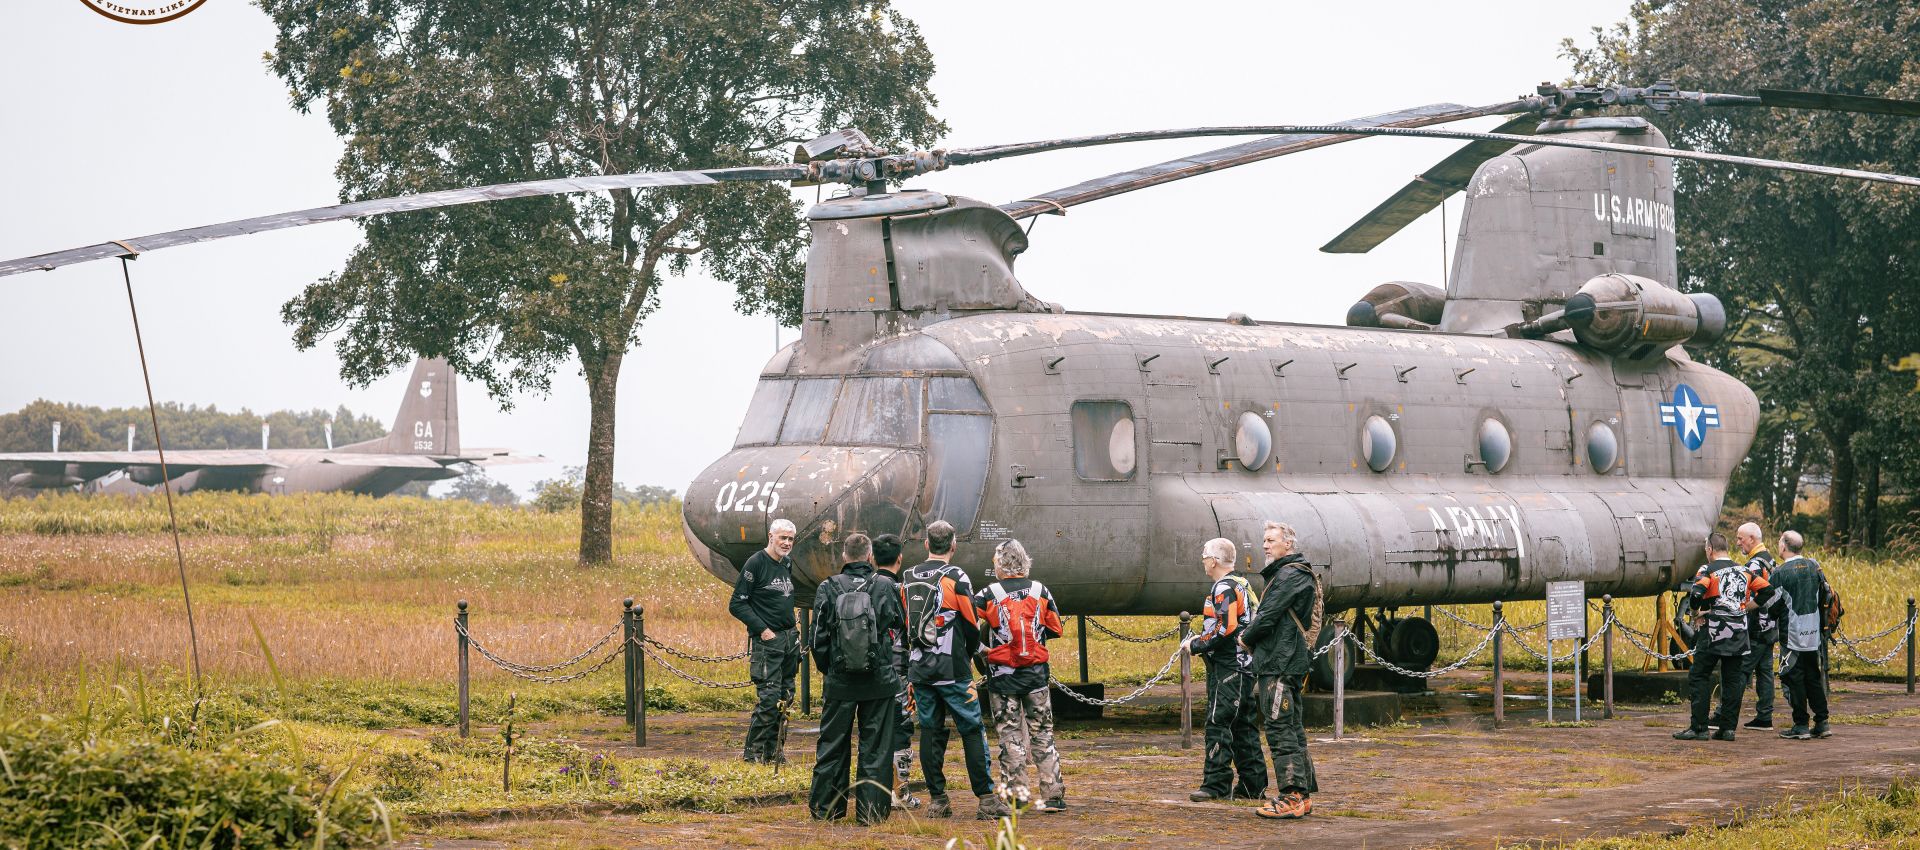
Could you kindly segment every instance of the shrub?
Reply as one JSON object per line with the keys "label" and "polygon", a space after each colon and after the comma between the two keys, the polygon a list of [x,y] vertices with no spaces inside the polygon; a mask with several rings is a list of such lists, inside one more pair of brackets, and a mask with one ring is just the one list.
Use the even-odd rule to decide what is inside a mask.
{"label": "shrub", "polygon": [[86,734],[69,724],[41,716],[0,728],[0,764],[0,845],[12,850],[49,847],[72,848],[141,847],[157,836],[156,846],[206,847],[237,850],[296,846],[338,848],[374,845],[384,836],[382,810],[372,797],[315,781],[232,744],[196,749],[151,738],[123,727],[109,735]]}

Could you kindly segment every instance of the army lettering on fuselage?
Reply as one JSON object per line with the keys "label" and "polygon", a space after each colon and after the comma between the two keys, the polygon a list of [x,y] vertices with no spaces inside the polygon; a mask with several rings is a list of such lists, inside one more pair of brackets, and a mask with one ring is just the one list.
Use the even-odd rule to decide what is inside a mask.
{"label": "army lettering on fuselage", "polygon": [[715,508],[717,512],[755,512],[771,514],[779,505],[779,491],[787,485],[783,482],[772,482],[746,481],[742,482],[728,482],[721,487],[716,499]]}
{"label": "army lettering on fuselage", "polygon": [[1671,205],[1647,199],[1621,196],[1608,193],[1596,192],[1593,196],[1593,213],[1596,221],[1651,228],[1671,234],[1675,232],[1674,211]]}
{"label": "army lettering on fuselage", "polygon": [[1525,557],[1524,536],[1517,507],[1492,505],[1483,507],[1469,507],[1449,506],[1442,508],[1427,507],[1427,511],[1443,544],[1451,542],[1454,550],[1497,549],[1513,549],[1519,557]]}

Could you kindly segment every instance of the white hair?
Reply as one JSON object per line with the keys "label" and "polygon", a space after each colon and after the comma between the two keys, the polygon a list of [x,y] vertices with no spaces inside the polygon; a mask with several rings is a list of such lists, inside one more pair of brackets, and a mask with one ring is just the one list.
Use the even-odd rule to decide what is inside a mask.
{"label": "white hair", "polygon": [[1031,558],[1019,540],[1011,538],[999,544],[994,553],[994,576],[1001,578],[1026,576],[1031,568]]}
{"label": "white hair", "polygon": [[1804,545],[1803,535],[1798,531],[1789,529],[1783,532],[1780,537],[1780,545],[1787,554],[1801,555]]}
{"label": "white hair", "polygon": [[1210,558],[1220,563],[1232,567],[1236,564],[1237,551],[1234,543],[1224,538],[1216,538],[1206,542],[1203,546],[1203,558]]}
{"label": "white hair", "polygon": [[1290,525],[1275,521],[1269,521],[1265,523],[1264,530],[1278,532],[1280,541],[1291,549],[1296,541],[1296,532]]}
{"label": "white hair", "polygon": [[1761,528],[1757,523],[1751,522],[1747,522],[1738,527],[1736,534],[1759,542],[1764,542],[1763,533]]}
{"label": "white hair", "polygon": [[797,529],[794,523],[788,519],[780,518],[772,520],[769,524],[768,529],[769,537],[783,531],[797,535]]}

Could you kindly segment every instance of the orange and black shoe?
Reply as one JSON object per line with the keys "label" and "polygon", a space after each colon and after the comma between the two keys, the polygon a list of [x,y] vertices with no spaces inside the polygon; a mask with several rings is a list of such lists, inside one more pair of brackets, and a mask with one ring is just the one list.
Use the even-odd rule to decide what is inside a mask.
{"label": "orange and black shoe", "polygon": [[1262,818],[1275,819],[1297,819],[1306,817],[1312,810],[1310,797],[1294,790],[1285,794],[1256,809],[1256,814]]}

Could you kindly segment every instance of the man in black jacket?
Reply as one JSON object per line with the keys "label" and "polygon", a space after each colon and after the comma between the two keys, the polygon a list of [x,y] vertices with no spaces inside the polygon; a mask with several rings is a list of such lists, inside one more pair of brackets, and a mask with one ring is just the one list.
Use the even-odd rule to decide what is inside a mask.
{"label": "man in black jacket", "polygon": [[[1740,672],[1744,657],[1750,650],[1747,616],[1749,601],[1754,593],[1770,586],[1765,579],[1749,573],[1729,557],[1726,536],[1718,531],[1709,534],[1704,545],[1708,562],[1699,569],[1693,582],[1686,587],[1695,602],[1696,633],[1693,647],[1694,653],[1688,673],[1688,684],[1693,702],[1689,727],[1672,735],[1679,740],[1734,740],[1745,683]],[[1719,711],[1709,716],[1712,699],[1712,674],[1717,665],[1721,670]],[[1709,734],[1709,725],[1718,728]]]}
{"label": "man in black jacket", "polygon": [[[844,569],[817,588],[811,651],[816,668],[823,674],[823,708],[809,803],[811,816],[823,820],[845,819],[849,769],[856,728],[859,736],[857,783],[854,793],[856,819],[867,826],[887,820],[893,804],[892,746],[898,709],[896,697],[901,685],[894,649],[894,641],[906,626],[897,584],[871,565],[872,545],[867,535],[850,534],[843,545]],[[840,614],[847,609],[860,610],[869,622],[863,627],[851,619],[843,629]],[[848,657],[850,641],[865,646],[866,658]],[[864,604],[843,605],[843,597],[867,596]]]}
{"label": "man in black jacket", "polygon": [[1187,640],[1187,648],[1206,662],[1206,687],[1205,751],[1202,787],[1188,796],[1194,802],[1232,798],[1257,799],[1265,793],[1267,774],[1260,743],[1260,729],[1251,654],[1237,643],[1240,631],[1250,623],[1257,605],[1249,580],[1234,574],[1238,551],[1231,541],[1218,537],[1204,544],[1201,563],[1212,584],[1204,605],[1201,632]]}
{"label": "man in black jacket", "polygon": [[1805,541],[1798,531],[1789,530],[1782,533],[1779,539],[1780,553],[1788,559],[1775,568],[1772,581],[1787,603],[1781,637],[1781,678],[1795,725],[1779,734],[1784,738],[1804,740],[1830,737],[1826,682],[1819,651],[1822,643],[1820,616],[1833,592],[1819,565],[1800,553]]}
{"label": "man in black jacket", "polygon": [[757,701],[749,722],[743,756],[750,763],[785,761],[778,744],[781,717],[792,697],[801,656],[794,613],[791,551],[796,538],[796,528],[790,520],[776,518],[769,525],[767,546],[746,560],[729,603],[729,612],[746,626],[750,641],[750,678],[756,687]]}
{"label": "man in black jacket", "polygon": [[1285,523],[1267,522],[1263,537],[1263,550],[1270,561],[1261,573],[1267,584],[1254,618],[1243,631],[1238,643],[1252,652],[1252,670],[1257,679],[1256,692],[1268,745],[1271,751],[1277,796],[1255,811],[1260,817],[1276,819],[1303,818],[1311,812],[1311,795],[1318,790],[1313,764],[1307,750],[1301,690],[1311,662],[1312,649],[1306,635],[1318,595],[1318,585],[1305,559],[1293,551],[1296,532]]}

